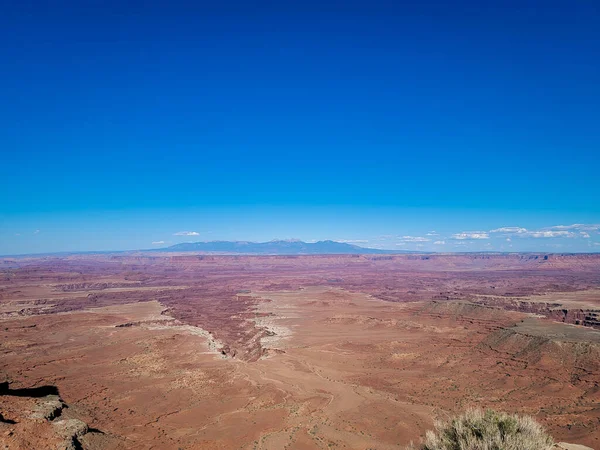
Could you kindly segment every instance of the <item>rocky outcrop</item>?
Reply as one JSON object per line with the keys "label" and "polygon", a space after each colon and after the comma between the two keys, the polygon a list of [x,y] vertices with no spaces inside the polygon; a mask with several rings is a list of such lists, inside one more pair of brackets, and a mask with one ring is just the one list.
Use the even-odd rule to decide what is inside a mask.
{"label": "rocky outcrop", "polygon": [[515,311],[538,314],[559,322],[560,322],[600,329],[600,309],[591,309],[567,307],[561,303],[526,300],[516,298],[482,297],[475,300],[478,304],[500,308],[511,311]]}
{"label": "rocky outcrop", "polygon": [[552,369],[555,377],[567,379],[573,382],[587,380],[592,383],[597,381],[594,377],[600,370],[600,332],[592,329],[579,327],[573,325],[551,322],[541,323],[538,319],[528,318],[513,326],[501,329],[489,335],[484,341],[479,344],[480,349],[494,351],[498,358],[519,362],[526,366],[531,365]]}
{"label": "rocky outcrop", "polygon": [[58,389],[54,386],[47,386],[11,389],[7,382],[3,382],[0,391],[0,448],[13,449],[37,448],[41,449],[74,450],[82,448],[80,441],[90,430],[87,424],[78,418],[65,416],[64,412],[68,407],[58,394]]}
{"label": "rocky outcrop", "polygon": [[60,416],[65,405],[58,395],[49,395],[40,399],[36,404],[34,409],[29,417],[32,419],[42,419],[50,421]]}
{"label": "rocky outcrop", "polygon": [[572,444],[561,442],[554,445],[554,450],[595,450],[591,448],[586,446],[576,444]]}
{"label": "rocky outcrop", "polygon": [[424,316],[442,320],[453,320],[459,323],[472,325],[476,324],[482,328],[491,331],[498,330],[514,322],[514,313],[507,313],[501,309],[471,302],[457,301],[433,301],[426,304],[421,308],[416,310],[414,314],[418,316]]}
{"label": "rocky outcrop", "polygon": [[64,439],[63,443],[61,445],[61,450],[64,446],[64,450],[76,450],[81,448],[79,441],[89,430],[88,424],[78,419],[67,419],[65,420],[60,420],[53,422],[53,426],[56,433]]}
{"label": "rocky outcrop", "polygon": [[63,284],[55,286],[54,290],[58,291],[67,292],[77,291],[98,290],[102,290],[112,288],[129,288],[137,286],[141,286],[139,282],[132,283],[114,282],[98,282],[94,283],[90,282],[83,283],[75,283]]}

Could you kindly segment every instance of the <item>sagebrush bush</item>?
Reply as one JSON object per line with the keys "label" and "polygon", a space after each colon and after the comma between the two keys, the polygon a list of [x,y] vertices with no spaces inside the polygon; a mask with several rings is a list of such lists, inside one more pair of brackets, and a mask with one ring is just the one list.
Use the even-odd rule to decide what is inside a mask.
{"label": "sagebrush bush", "polygon": [[434,431],[428,431],[423,443],[419,448],[423,450],[550,450],[553,446],[553,440],[545,431],[543,427],[532,418],[528,416],[521,416],[488,410],[471,409],[461,415],[446,422],[436,423]]}

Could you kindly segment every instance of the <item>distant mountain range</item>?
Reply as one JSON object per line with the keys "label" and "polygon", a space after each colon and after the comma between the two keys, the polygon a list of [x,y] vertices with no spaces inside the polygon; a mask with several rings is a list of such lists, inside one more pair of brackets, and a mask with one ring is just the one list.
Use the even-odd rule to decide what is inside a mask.
{"label": "distant mountain range", "polygon": [[250,254],[273,255],[302,255],[331,254],[380,254],[403,253],[411,253],[406,251],[390,250],[385,250],[361,247],[346,243],[328,240],[309,243],[298,240],[275,240],[267,242],[227,241],[219,241],[184,243],[177,244],[164,248],[153,251],[176,252],[199,252],[229,254]]}

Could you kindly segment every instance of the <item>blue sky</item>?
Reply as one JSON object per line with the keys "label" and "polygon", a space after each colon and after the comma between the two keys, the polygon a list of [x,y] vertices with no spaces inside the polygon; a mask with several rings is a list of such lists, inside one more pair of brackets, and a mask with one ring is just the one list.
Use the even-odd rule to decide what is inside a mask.
{"label": "blue sky", "polygon": [[[58,2],[16,2],[7,6],[0,20],[0,55],[5,63],[0,76],[0,177],[4,189],[0,202],[0,254],[59,251],[137,249],[195,240],[269,240],[275,238],[356,240],[359,245],[426,250],[599,251],[600,179],[600,7],[597,2],[452,2],[303,2],[297,6],[269,3],[227,3],[227,8],[207,2]],[[512,231],[491,231],[514,226]]]}

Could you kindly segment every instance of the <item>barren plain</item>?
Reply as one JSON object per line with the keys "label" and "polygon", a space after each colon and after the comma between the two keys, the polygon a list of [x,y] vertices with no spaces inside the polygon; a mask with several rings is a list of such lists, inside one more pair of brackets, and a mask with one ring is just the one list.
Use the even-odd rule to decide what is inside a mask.
{"label": "barren plain", "polygon": [[600,255],[521,254],[282,256],[221,256],[178,254],[106,254],[0,260],[0,442],[7,449],[48,448],[120,449],[392,449],[416,442],[434,422],[472,406],[531,414],[546,426],[555,439],[600,449]]}

